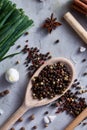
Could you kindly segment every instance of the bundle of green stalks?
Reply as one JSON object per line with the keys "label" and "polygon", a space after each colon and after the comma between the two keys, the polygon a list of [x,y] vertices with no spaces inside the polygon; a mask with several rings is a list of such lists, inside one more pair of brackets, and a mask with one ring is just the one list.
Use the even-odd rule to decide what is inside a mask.
{"label": "bundle of green stalks", "polygon": [[[5,60],[5,55],[11,47],[12,46],[13,46],[16,41],[20,36],[24,34],[24,33],[28,27],[32,27],[30,26],[34,23],[33,22],[30,18],[29,20],[29,17],[25,15],[23,9],[18,9],[16,8],[16,4],[13,4],[11,1],[7,0],[0,0],[0,60],[1,62],[4,58]],[[15,55],[13,54],[9,56]],[[8,57],[7,55],[6,57]]]}

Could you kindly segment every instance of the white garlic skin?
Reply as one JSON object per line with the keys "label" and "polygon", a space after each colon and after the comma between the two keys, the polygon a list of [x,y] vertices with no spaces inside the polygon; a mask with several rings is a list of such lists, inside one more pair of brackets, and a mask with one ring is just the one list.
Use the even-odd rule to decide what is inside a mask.
{"label": "white garlic skin", "polygon": [[19,73],[16,69],[12,68],[10,68],[10,69],[6,71],[5,75],[5,79],[10,83],[14,83],[18,81],[19,79]]}
{"label": "white garlic skin", "polygon": [[50,122],[49,118],[47,117],[49,116],[44,116],[44,123],[49,124]]}
{"label": "white garlic skin", "polygon": [[48,117],[51,123],[52,122],[55,120],[56,116],[54,115],[49,115]]}
{"label": "white garlic skin", "polygon": [[82,46],[80,48],[80,52],[85,52],[86,50],[86,48]]}

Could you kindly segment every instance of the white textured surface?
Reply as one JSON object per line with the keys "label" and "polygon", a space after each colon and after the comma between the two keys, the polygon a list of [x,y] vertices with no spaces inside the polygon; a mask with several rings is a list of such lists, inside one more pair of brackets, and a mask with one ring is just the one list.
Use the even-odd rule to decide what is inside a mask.
{"label": "white textured surface", "polygon": [[[17,45],[21,44],[22,48],[25,44],[25,40],[29,39],[29,46],[36,46],[40,48],[41,52],[45,52],[50,51],[53,57],[57,57],[61,56],[66,57],[70,59],[74,62],[78,78],[81,83],[82,87],[87,85],[87,77],[83,77],[81,76],[86,70],[87,72],[87,62],[83,63],[81,63],[81,62],[83,58],[87,58],[87,50],[83,53],[79,53],[79,49],[81,45],[82,46],[87,47],[83,42],[69,26],[65,21],[61,19],[65,13],[69,10],[69,5],[71,1],[72,0],[42,0],[45,2],[37,2],[40,0],[12,0],[16,3],[18,7],[22,7],[25,10],[26,14],[30,16],[34,21],[35,26],[29,30],[30,33],[27,37],[23,36],[17,41],[16,45],[11,48],[9,52],[10,53],[14,51],[17,51],[16,48]],[[7,89],[8,89],[12,92],[4,98],[0,98],[0,109],[3,109],[4,113],[0,118],[0,125],[5,122],[7,118],[20,106],[23,101],[28,81],[27,75],[27,71],[23,64],[24,62],[25,56],[21,54],[21,55],[13,57],[15,58],[8,59],[0,63],[0,91]],[[47,104],[47,106],[34,109],[31,110],[26,113],[23,117],[24,117],[24,121],[23,123],[15,124],[15,126],[16,130],[20,130],[18,129],[22,126],[26,126],[26,130],[31,130],[32,125],[38,125],[38,130],[43,130],[43,113],[47,110],[49,110],[50,114],[55,113],[56,110],[52,110]],[[45,19],[50,16],[50,15],[53,11],[56,17],[57,17],[59,21],[61,21],[63,25],[62,26],[58,28],[50,34],[46,34],[40,27]],[[58,115],[54,122],[51,124],[49,126],[46,130],[64,130],[67,124],[71,123],[72,118],[64,112],[64,113]],[[20,81],[14,84],[13,85],[6,82],[4,76],[5,71],[10,68],[13,67],[19,70],[20,76]],[[87,18],[83,16],[78,16],[78,13],[75,14],[74,11],[73,13],[82,25],[87,29]],[[30,122],[28,121],[28,117],[33,113],[34,113],[36,117],[34,121]],[[79,126],[75,129],[78,130],[87,130],[87,126],[83,127]],[[54,45],[54,41],[58,40],[59,38],[60,42],[61,43]],[[20,64],[16,65],[15,64],[16,60],[20,60]],[[87,95],[84,96],[87,98]]]}

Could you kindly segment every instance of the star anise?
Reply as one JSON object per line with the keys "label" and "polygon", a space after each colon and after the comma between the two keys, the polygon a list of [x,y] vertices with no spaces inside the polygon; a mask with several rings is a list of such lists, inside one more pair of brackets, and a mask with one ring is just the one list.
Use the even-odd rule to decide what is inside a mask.
{"label": "star anise", "polygon": [[43,23],[43,28],[46,28],[50,34],[54,29],[55,31],[56,27],[61,26],[59,25],[63,25],[57,21],[56,22],[57,18],[54,18],[53,13],[52,13],[50,18],[48,18],[46,19],[44,25]]}

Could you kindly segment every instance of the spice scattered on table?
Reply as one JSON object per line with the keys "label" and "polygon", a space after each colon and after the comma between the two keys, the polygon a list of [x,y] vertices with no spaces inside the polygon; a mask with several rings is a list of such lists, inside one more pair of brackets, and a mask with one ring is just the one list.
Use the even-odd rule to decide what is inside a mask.
{"label": "spice scattered on table", "polygon": [[83,76],[87,76],[87,72],[86,71],[83,75]]}
{"label": "spice scattered on table", "polygon": [[25,130],[25,127],[21,127],[20,130]]}
{"label": "spice scattered on table", "polygon": [[44,127],[48,127],[48,124],[45,124]]}
{"label": "spice scattered on table", "polygon": [[36,127],[38,126],[33,126],[32,128],[33,130],[38,128]]}
{"label": "spice scattered on table", "polygon": [[20,64],[20,63],[19,59],[16,63],[16,64]]}
{"label": "spice scattered on table", "polygon": [[86,62],[86,59],[83,59],[82,62]]}
{"label": "spice scattered on table", "polygon": [[25,64],[28,69],[29,74],[28,77],[29,75],[31,79],[31,77],[40,66],[47,60],[51,59],[52,57],[50,54],[50,52],[44,53],[46,54],[40,53],[40,51],[37,47],[33,48],[35,47],[29,48],[28,45],[25,45],[24,50],[23,48],[23,53],[27,53],[28,55],[26,59],[24,64]]}
{"label": "spice scattered on table", "polygon": [[78,91],[80,90],[78,90],[74,92],[73,91],[77,86],[78,88],[78,81],[74,81],[76,82],[73,84],[71,89],[67,91],[65,95],[64,95],[56,101],[57,102],[51,105],[59,108],[58,109],[56,112],[56,113],[60,113],[64,111],[68,112],[66,113],[72,115],[74,117],[78,116],[87,106],[87,104],[85,100],[85,98],[80,97],[81,93]]}
{"label": "spice scattered on table", "polygon": [[29,32],[25,32],[24,34],[25,36],[29,34]]}
{"label": "spice scattered on table", "polygon": [[68,87],[70,82],[71,82],[72,74],[71,74],[69,66],[62,62],[59,62],[51,65],[49,65],[45,67],[44,68],[36,78],[35,76],[32,80],[32,95],[35,100],[36,98],[40,100],[44,99],[45,98],[49,98],[49,99],[53,98],[57,95],[63,94],[63,93],[67,88]]}
{"label": "spice scattered on table", "polygon": [[21,48],[21,45],[19,45],[18,44],[17,49]]}
{"label": "spice scattered on table", "polygon": [[11,92],[9,90],[5,90],[1,92],[0,93],[0,97],[3,97],[9,94]]}
{"label": "spice scattered on table", "polygon": [[59,42],[59,40],[57,40],[53,43],[56,44],[60,43]]}
{"label": "spice scattered on table", "polygon": [[43,114],[46,115],[50,112],[47,111]]}
{"label": "spice scattered on table", "polygon": [[12,127],[10,130],[14,130],[16,129]]}
{"label": "spice scattered on table", "polygon": [[87,122],[85,122],[84,121],[83,126],[86,126],[87,124]]}
{"label": "spice scattered on table", "polygon": [[17,122],[23,122],[23,118],[21,117],[20,117]]}
{"label": "spice scattered on table", "polygon": [[31,121],[35,119],[35,115],[33,114],[29,117],[29,121],[30,119]]}
{"label": "spice scattered on table", "polygon": [[53,14],[54,15],[53,13],[52,13],[50,18],[47,18],[44,23],[43,26],[43,28],[47,29],[48,33],[50,33],[54,30],[59,26],[62,25],[61,23],[57,21],[57,18],[54,18]]}

